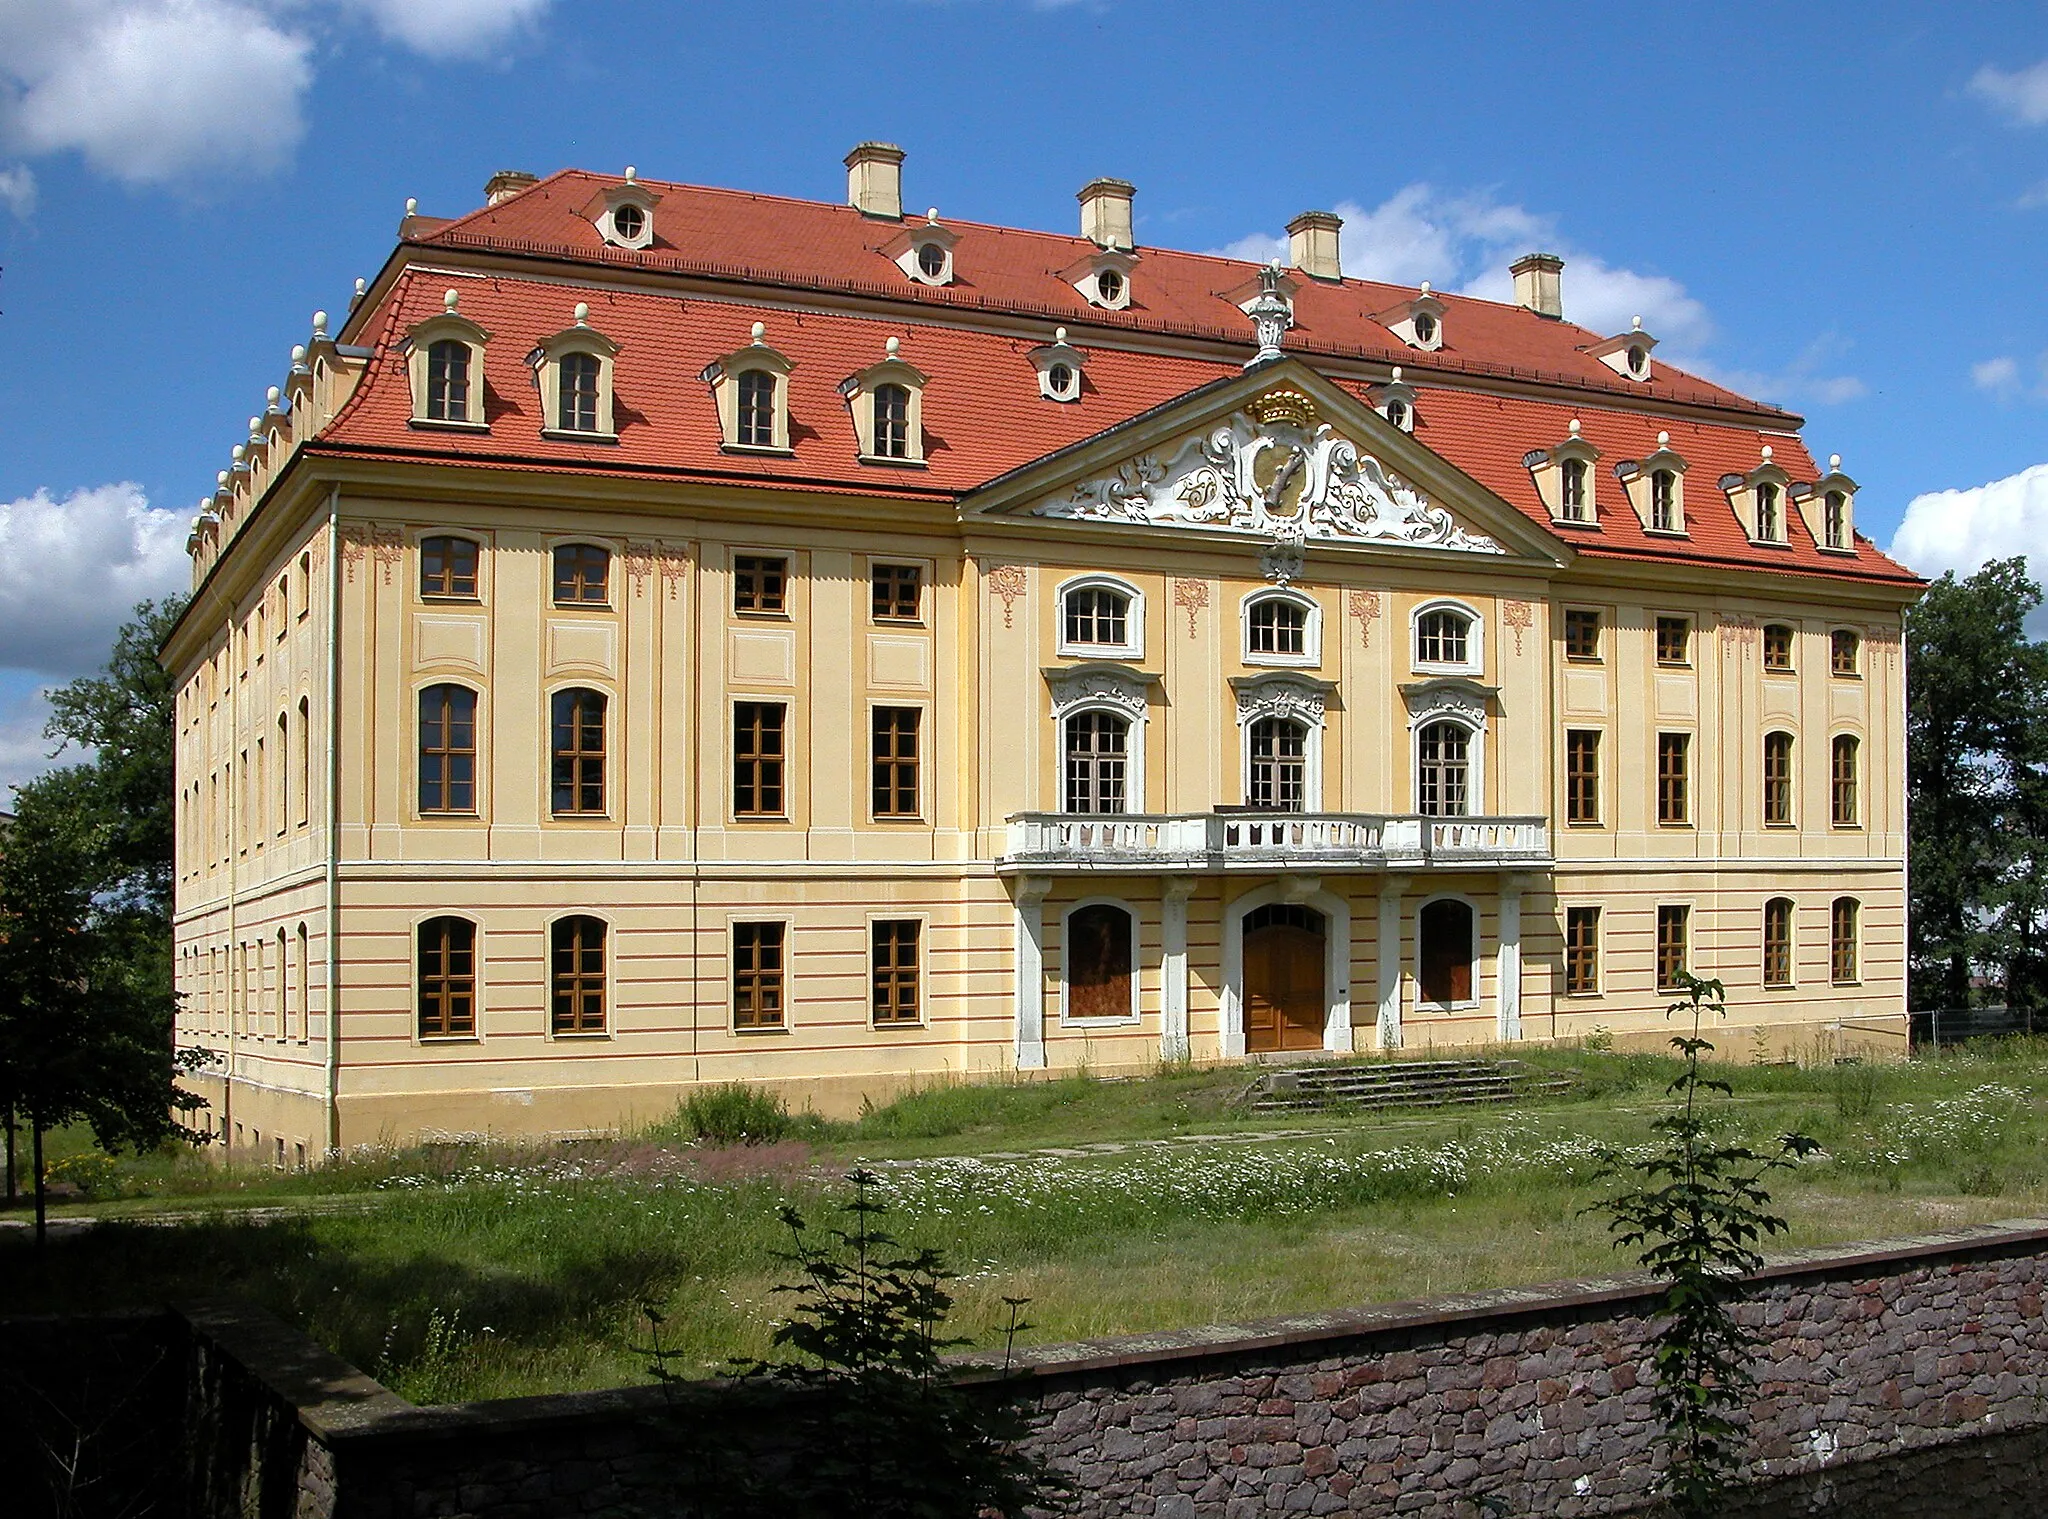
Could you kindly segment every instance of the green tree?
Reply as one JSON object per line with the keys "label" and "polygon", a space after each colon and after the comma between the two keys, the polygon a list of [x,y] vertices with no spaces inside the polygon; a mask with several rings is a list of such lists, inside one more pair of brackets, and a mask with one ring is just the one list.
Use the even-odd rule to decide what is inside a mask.
{"label": "green tree", "polygon": [[2048,729],[2039,716],[2048,705],[2048,645],[2027,640],[2024,620],[2043,601],[2021,558],[1991,562],[1964,580],[1950,572],[1935,583],[1906,619],[1911,876],[1909,963],[1914,1007],[1967,1007],[1974,969],[2004,968],[2009,999],[2019,1006],[2038,1007],[2044,994],[2042,862],[2048,861]]}

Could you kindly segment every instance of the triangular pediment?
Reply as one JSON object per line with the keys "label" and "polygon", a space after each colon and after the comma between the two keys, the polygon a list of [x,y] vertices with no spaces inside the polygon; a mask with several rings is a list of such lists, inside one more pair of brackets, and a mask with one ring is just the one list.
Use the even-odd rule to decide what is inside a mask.
{"label": "triangular pediment", "polygon": [[1211,384],[993,481],[962,503],[965,515],[1249,537],[1290,546],[1379,548],[1486,555],[1563,565],[1572,549],[1349,392],[1290,357]]}

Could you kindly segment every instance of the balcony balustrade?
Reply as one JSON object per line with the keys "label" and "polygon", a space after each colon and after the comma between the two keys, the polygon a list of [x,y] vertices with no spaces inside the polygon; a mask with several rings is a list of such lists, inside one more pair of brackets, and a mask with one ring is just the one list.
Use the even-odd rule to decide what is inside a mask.
{"label": "balcony balustrade", "polygon": [[1250,871],[1408,871],[1435,868],[1550,868],[1553,864],[1547,817],[1538,816],[1448,817],[1338,813],[1237,812],[1141,815],[1020,813],[1009,818],[1007,846],[997,865],[1005,873],[1208,873]]}

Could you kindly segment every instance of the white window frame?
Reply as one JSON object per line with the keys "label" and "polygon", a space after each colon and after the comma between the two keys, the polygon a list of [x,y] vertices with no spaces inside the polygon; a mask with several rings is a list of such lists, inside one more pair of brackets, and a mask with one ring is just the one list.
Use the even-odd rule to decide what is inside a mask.
{"label": "white window frame", "polygon": [[[1290,588],[1266,587],[1247,594],[1240,602],[1240,646],[1244,663],[1249,666],[1303,668],[1320,666],[1322,658],[1322,615],[1320,605],[1313,597]],[[1301,608],[1306,614],[1303,632],[1303,651],[1300,655],[1253,651],[1250,631],[1253,608],[1268,602],[1283,602]]]}
{"label": "white window frame", "polygon": [[[1139,587],[1115,575],[1094,573],[1069,578],[1058,585],[1055,594],[1057,653],[1062,657],[1090,659],[1101,658],[1142,660],[1145,648],[1145,596]],[[1067,633],[1066,601],[1071,591],[1096,589],[1111,590],[1128,598],[1125,642],[1120,645],[1080,643],[1070,642]]]}
{"label": "white window frame", "polygon": [[[1419,604],[1411,610],[1409,643],[1411,667],[1415,672],[1429,674],[1459,674],[1477,677],[1483,674],[1485,663],[1485,626],[1482,614],[1469,604],[1455,598],[1436,598]],[[1419,625],[1423,617],[1437,611],[1456,611],[1468,618],[1467,641],[1467,658],[1464,663],[1426,662],[1421,658]]]}
{"label": "white window frame", "polygon": [[[1134,905],[1121,897],[1096,895],[1081,898],[1066,906],[1061,915],[1061,963],[1059,985],[1059,1020],[1062,1025],[1082,1028],[1135,1027],[1142,1023],[1142,973],[1141,969],[1142,921]],[[1098,906],[1115,907],[1127,913],[1131,924],[1130,1010],[1128,1014],[1103,1017],[1084,1017],[1070,1013],[1072,918],[1080,910]]]}
{"label": "white window frame", "polygon": [[[406,335],[405,350],[412,405],[410,425],[425,430],[488,432],[485,407],[485,356],[489,333],[451,308],[414,326]],[[464,413],[460,418],[431,418],[428,414],[431,347],[441,341],[453,341],[464,346],[469,354]]]}
{"label": "white window frame", "polygon": [[[1460,892],[1442,891],[1431,894],[1416,904],[1412,916],[1414,925],[1410,958],[1415,980],[1417,1013],[1449,1013],[1474,1010],[1482,1006],[1484,969],[1481,953],[1482,932],[1480,906],[1472,898]],[[1448,900],[1464,904],[1471,912],[1471,998],[1447,1003],[1423,1000],[1422,989],[1421,925],[1424,910],[1435,902]]]}
{"label": "white window frame", "polygon": [[[1063,816],[1102,817],[1141,815],[1145,810],[1145,732],[1148,720],[1145,712],[1133,713],[1129,708],[1112,701],[1100,699],[1085,699],[1055,710],[1057,741],[1054,810]],[[1075,717],[1096,712],[1107,713],[1123,720],[1127,726],[1124,812],[1082,814],[1066,812],[1065,767],[1067,746],[1066,733],[1069,721]]]}
{"label": "white window frame", "polygon": [[[1466,713],[1435,706],[1430,706],[1411,715],[1409,746],[1411,784],[1409,797],[1411,814],[1430,820],[1485,817],[1485,745],[1487,726],[1483,718],[1475,719]],[[1420,737],[1424,729],[1440,721],[1450,723],[1466,730],[1468,736],[1467,775],[1468,810],[1462,814],[1422,814],[1420,810]]]}
{"label": "white window frame", "polygon": [[[570,441],[617,442],[614,407],[614,361],[619,346],[590,327],[580,325],[547,339],[534,352],[532,363],[538,385],[543,437]],[[598,361],[597,428],[591,431],[563,428],[560,424],[560,364],[571,353],[587,354]]]}
{"label": "white window frame", "polygon": [[1252,760],[1252,727],[1264,718],[1279,718],[1300,723],[1306,730],[1304,749],[1304,793],[1302,813],[1317,813],[1323,811],[1323,740],[1327,725],[1326,711],[1320,702],[1310,705],[1284,699],[1296,688],[1277,683],[1262,690],[1253,688],[1251,701],[1240,700],[1238,715],[1240,762],[1240,796],[1249,799]]}

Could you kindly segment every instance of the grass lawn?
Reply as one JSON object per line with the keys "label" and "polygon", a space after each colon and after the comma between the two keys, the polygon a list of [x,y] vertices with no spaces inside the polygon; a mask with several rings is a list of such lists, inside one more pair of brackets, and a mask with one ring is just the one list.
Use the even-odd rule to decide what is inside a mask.
{"label": "grass lawn", "polygon": [[[233,1291],[265,1304],[417,1401],[441,1401],[619,1384],[644,1378],[645,1304],[658,1304],[683,1363],[716,1372],[729,1356],[763,1351],[779,1311],[785,1201],[823,1225],[846,1190],[835,1178],[859,1161],[925,1161],[881,1168],[891,1230],[907,1242],[941,1248],[956,1271],[956,1328],[994,1344],[1008,1297],[1028,1296],[1033,1341],[1059,1340],[1457,1291],[1622,1269],[1596,1215],[1595,1146],[1643,1144],[1674,1063],[1655,1057],[1563,1049],[1516,1054],[1579,1078],[1573,1094],[1496,1109],[1256,1119],[1233,1106],[1249,1078],[1241,1070],[1168,1072],[1151,1079],[936,1086],[844,1126],[801,1120],[778,1142],[723,1148],[700,1145],[676,1123],[616,1141],[531,1148],[456,1146],[358,1155],[306,1177],[224,1170],[184,1156],[67,1167],[96,1193],[91,1212],[153,1214],[54,1241],[41,1262],[19,1239],[0,1244],[0,1303],[31,1313]],[[1872,1237],[2048,1212],[2048,1042],[2008,1041],[1894,1068],[1728,1066],[1727,1123],[1761,1140],[1794,1125],[1819,1138],[1828,1153],[1775,1186],[1795,1244]],[[1001,1159],[990,1152],[1284,1127],[1312,1132],[1258,1143],[1137,1144],[1117,1154]],[[227,1209],[278,1202],[305,1210],[261,1222]]]}

